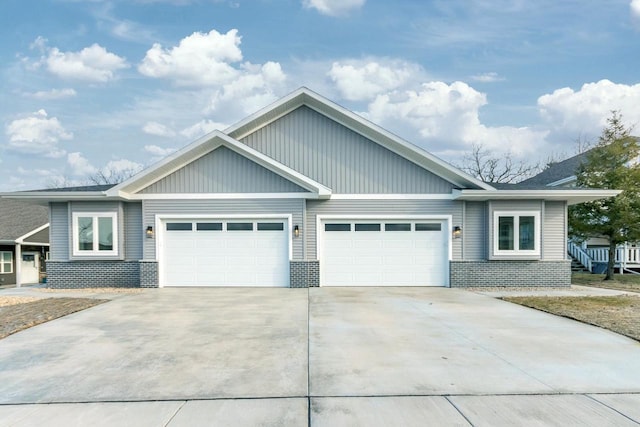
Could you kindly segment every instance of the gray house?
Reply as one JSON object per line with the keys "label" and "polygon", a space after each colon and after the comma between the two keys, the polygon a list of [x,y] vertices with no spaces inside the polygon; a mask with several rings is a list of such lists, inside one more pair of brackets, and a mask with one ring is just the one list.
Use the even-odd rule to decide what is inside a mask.
{"label": "gray house", "polygon": [[47,266],[50,287],[117,286],[163,287],[168,286],[402,286],[569,285],[571,265],[566,256],[567,205],[614,195],[615,191],[572,189],[498,189],[466,174],[434,156],[303,87],[222,132],[212,132],[117,186],[4,194],[5,197],[24,198],[50,205],[51,221],[51,258]]}
{"label": "gray house", "polygon": [[15,200],[2,198],[0,202],[0,285],[17,285],[39,283],[45,269],[45,259],[49,251],[49,220],[47,207],[29,204]]}

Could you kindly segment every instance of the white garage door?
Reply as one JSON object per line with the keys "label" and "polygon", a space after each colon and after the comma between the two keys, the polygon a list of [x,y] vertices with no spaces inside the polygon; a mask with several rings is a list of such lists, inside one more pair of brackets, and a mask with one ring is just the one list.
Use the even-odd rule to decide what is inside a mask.
{"label": "white garage door", "polygon": [[320,258],[321,286],[448,286],[448,265],[449,243],[446,222],[441,220],[362,220],[322,220]]}
{"label": "white garage door", "polygon": [[287,220],[258,219],[218,220],[199,220],[163,220],[162,257],[161,272],[164,286],[270,286],[289,287],[289,266],[288,225]]}

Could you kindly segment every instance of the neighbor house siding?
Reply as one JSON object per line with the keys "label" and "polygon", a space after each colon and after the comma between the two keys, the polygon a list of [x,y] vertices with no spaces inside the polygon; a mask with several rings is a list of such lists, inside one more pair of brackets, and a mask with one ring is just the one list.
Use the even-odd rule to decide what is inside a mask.
{"label": "neighbor house siding", "polygon": [[[292,226],[299,225],[302,229],[303,219],[303,207],[304,199],[223,199],[219,200],[144,200],[143,205],[143,227],[151,226],[155,227],[155,221],[156,215],[213,215],[217,216],[232,215],[244,215],[259,218],[263,215],[275,214],[292,215]],[[144,260],[156,260],[156,239],[149,239],[145,238],[143,246]],[[302,238],[294,238],[292,244],[293,259],[301,260],[303,256]]]}
{"label": "neighbor house siding", "polygon": [[560,201],[545,201],[543,228],[543,259],[548,260],[562,260],[566,259],[566,241],[567,237],[566,210],[566,202]]}
{"label": "neighbor house siding", "polygon": [[142,259],[142,243],[144,236],[144,232],[142,222],[142,203],[123,203],[124,215],[124,237],[125,259],[130,260],[138,260]]}
{"label": "neighbor house siding", "polygon": [[142,190],[140,193],[244,193],[304,192],[308,191],[226,147],[222,146],[209,153]]}
{"label": "neighbor house siding", "polygon": [[462,225],[463,229],[463,243],[464,247],[463,256],[465,260],[479,260],[486,259],[487,255],[487,230],[488,230],[486,218],[487,214],[487,207],[485,202],[466,202],[465,207],[465,219]]}
{"label": "neighbor house siding", "polygon": [[50,203],[50,259],[57,261],[65,261],[69,259],[70,241],[70,219],[68,207],[68,203],[64,202],[56,202],[54,203]]}
{"label": "neighbor house siding", "polygon": [[242,142],[328,187],[335,193],[450,193],[453,188],[451,183],[405,159],[386,148],[315,111],[307,107],[300,107],[294,111],[242,138]]}
{"label": "neighbor house siding", "polygon": [[[341,215],[355,217],[362,215],[374,215],[382,218],[386,216],[401,215],[411,216],[430,215],[444,216],[452,215],[452,226],[462,225],[462,202],[447,200],[328,200],[324,201],[314,200],[307,201],[307,219],[305,225],[307,259],[317,259],[317,240],[316,221],[318,215]],[[462,239],[452,239],[452,255],[454,260],[462,258]]]}
{"label": "neighbor house siding", "polygon": [[15,250],[15,246],[11,245],[0,245],[0,252],[12,252],[12,273],[0,273],[0,285],[16,284],[16,265]]}
{"label": "neighbor house siding", "polygon": [[32,243],[49,243],[49,228],[46,228],[30,236],[25,239],[24,238],[25,242]]}

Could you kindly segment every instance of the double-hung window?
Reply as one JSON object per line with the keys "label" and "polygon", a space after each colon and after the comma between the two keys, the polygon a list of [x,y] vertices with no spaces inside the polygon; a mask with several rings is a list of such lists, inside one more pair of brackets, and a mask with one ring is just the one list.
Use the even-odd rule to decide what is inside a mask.
{"label": "double-hung window", "polygon": [[114,256],[118,255],[118,243],[117,216],[116,212],[96,213],[75,212],[72,217],[73,233],[73,256]]}
{"label": "double-hung window", "polygon": [[496,211],[494,214],[494,243],[493,254],[496,256],[504,255],[521,256],[536,256],[540,255],[540,213],[537,211]]}
{"label": "double-hung window", "polygon": [[13,272],[13,256],[12,252],[6,251],[0,251],[0,274],[9,274]]}

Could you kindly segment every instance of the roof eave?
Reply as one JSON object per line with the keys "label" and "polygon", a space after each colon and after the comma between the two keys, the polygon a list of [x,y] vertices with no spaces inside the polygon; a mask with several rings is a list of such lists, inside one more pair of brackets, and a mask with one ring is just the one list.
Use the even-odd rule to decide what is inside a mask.
{"label": "roof eave", "polygon": [[573,189],[571,190],[498,190],[493,191],[475,190],[454,190],[454,200],[477,201],[500,200],[530,200],[565,201],[570,205],[618,196],[623,190],[587,189]]}

